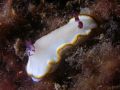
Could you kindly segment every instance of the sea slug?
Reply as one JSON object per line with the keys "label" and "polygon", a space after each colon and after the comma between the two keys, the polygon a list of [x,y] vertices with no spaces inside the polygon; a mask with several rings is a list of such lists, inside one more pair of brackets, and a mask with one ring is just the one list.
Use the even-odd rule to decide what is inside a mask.
{"label": "sea slug", "polygon": [[86,38],[93,30],[94,29],[98,27],[97,24],[93,18],[89,16],[85,15],[79,15],[78,18],[74,18],[70,19],[70,21],[65,25],[59,28],[44,36],[38,39],[34,44],[34,49],[35,47],[34,54],[33,52],[30,56],[29,54],[29,59],[26,68],[26,72],[27,70],[28,75],[30,75],[34,81],[38,81],[44,77],[45,76],[54,71],[56,67],[59,63],[61,60],[61,54],[63,49],[70,45],[73,45],[77,43],[79,37],[79,43],[82,38],[83,40],[85,36]]}

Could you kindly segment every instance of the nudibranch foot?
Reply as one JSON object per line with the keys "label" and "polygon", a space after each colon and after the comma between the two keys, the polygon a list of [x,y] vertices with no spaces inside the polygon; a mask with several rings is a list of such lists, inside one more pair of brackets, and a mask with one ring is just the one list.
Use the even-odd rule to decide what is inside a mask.
{"label": "nudibranch foot", "polygon": [[61,54],[63,49],[69,46],[71,46],[77,43],[79,37],[79,42],[81,42],[87,37],[95,30],[92,30],[97,28],[97,25],[95,21],[92,17],[85,15],[79,15],[78,18],[73,18],[65,25],[59,28],[44,36],[38,39],[34,44],[35,51],[34,52],[32,55],[29,55],[29,59],[26,68],[27,73],[32,77],[34,81],[38,81],[50,73],[53,72],[61,60]]}

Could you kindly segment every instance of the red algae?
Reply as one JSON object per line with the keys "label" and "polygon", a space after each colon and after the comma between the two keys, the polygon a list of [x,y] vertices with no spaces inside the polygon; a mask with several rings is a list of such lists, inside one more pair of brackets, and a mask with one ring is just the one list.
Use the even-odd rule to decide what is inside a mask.
{"label": "red algae", "polygon": [[5,24],[8,24],[12,22],[13,20],[14,17],[15,19],[15,13],[12,7],[12,0],[5,0],[2,7],[1,6],[0,19],[1,26]]}
{"label": "red algae", "polygon": [[16,90],[16,87],[10,80],[6,79],[2,79],[0,82],[0,90]]}
{"label": "red algae", "polygon": [[54,83],[45,81],[41,81],[38,83],[34,84],[34,89],[32,90],[55,90]]}
{"label": "red algae", "polygon": [[94,14],[96,19],[100,21],[103,20],[101,21],[106,20],[108,20],[113,12],[115,8],[115,0],[97,0],[93,5],[91,8],[93,12],[93,14]]}

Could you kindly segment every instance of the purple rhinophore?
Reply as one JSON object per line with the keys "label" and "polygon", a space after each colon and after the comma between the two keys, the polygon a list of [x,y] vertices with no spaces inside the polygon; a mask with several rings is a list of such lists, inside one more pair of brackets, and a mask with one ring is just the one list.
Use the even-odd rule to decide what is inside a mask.
{"label": "purple rhinophore", "polygon": [[81,20],[80,20],[78,16],[76,18],[75,16],[75,21],[78,22],[78,26],[79,28],[83,28],[83,24]]}
{"label": "purple rhinophore", "polygon": [[80,20],[78,23],[78,27],[81,28],[83,28],[83,24]]}
{"label": "purple rhinophore", "polygon": [[75,21],[78,22],[80,21],[79,17],[75,17]]}
{"label": "purple rhinophore", "polygon": [[35,52],[35,48],[32,43],[31,41],[27,41],[25,42],[26,44],[26,52],[28,56],[30,56],[34,54]]}
{"label": "purple rhinophore", "polygon": [[83,28],[83,23],[79,18],[78,13],[74,12],[73,15],[75,17],[75,21],[78,22],[78,26],[79,28]]}

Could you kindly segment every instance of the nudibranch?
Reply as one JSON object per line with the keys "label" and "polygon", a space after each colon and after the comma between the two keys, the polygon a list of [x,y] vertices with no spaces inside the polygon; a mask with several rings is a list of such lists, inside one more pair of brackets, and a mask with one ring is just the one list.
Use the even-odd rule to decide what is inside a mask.
{"label": "nudibranch", "polygon": [[74,18],[70,19],[70,21],[65,25],[59,28],[44,36],[38,39],[34,44],[34,49],[35,47],[34,53],[30,54],[28,58],[29,58],[26,68],[27,73],[31,76],[34,81],[38,81],[40,80],[47,75],[54,71],[56,67],[59,63],[61,60],[61,56],[62,50],[69,46],[69,45],[73,45],[77,43],[79,37],[79,43],[82,37],[82,40],[85,36],[86,37],[94,30],[92,29],[96,29],[98,26],[94,19],[92,17],[85,15],[79,15],[78,18]]}

